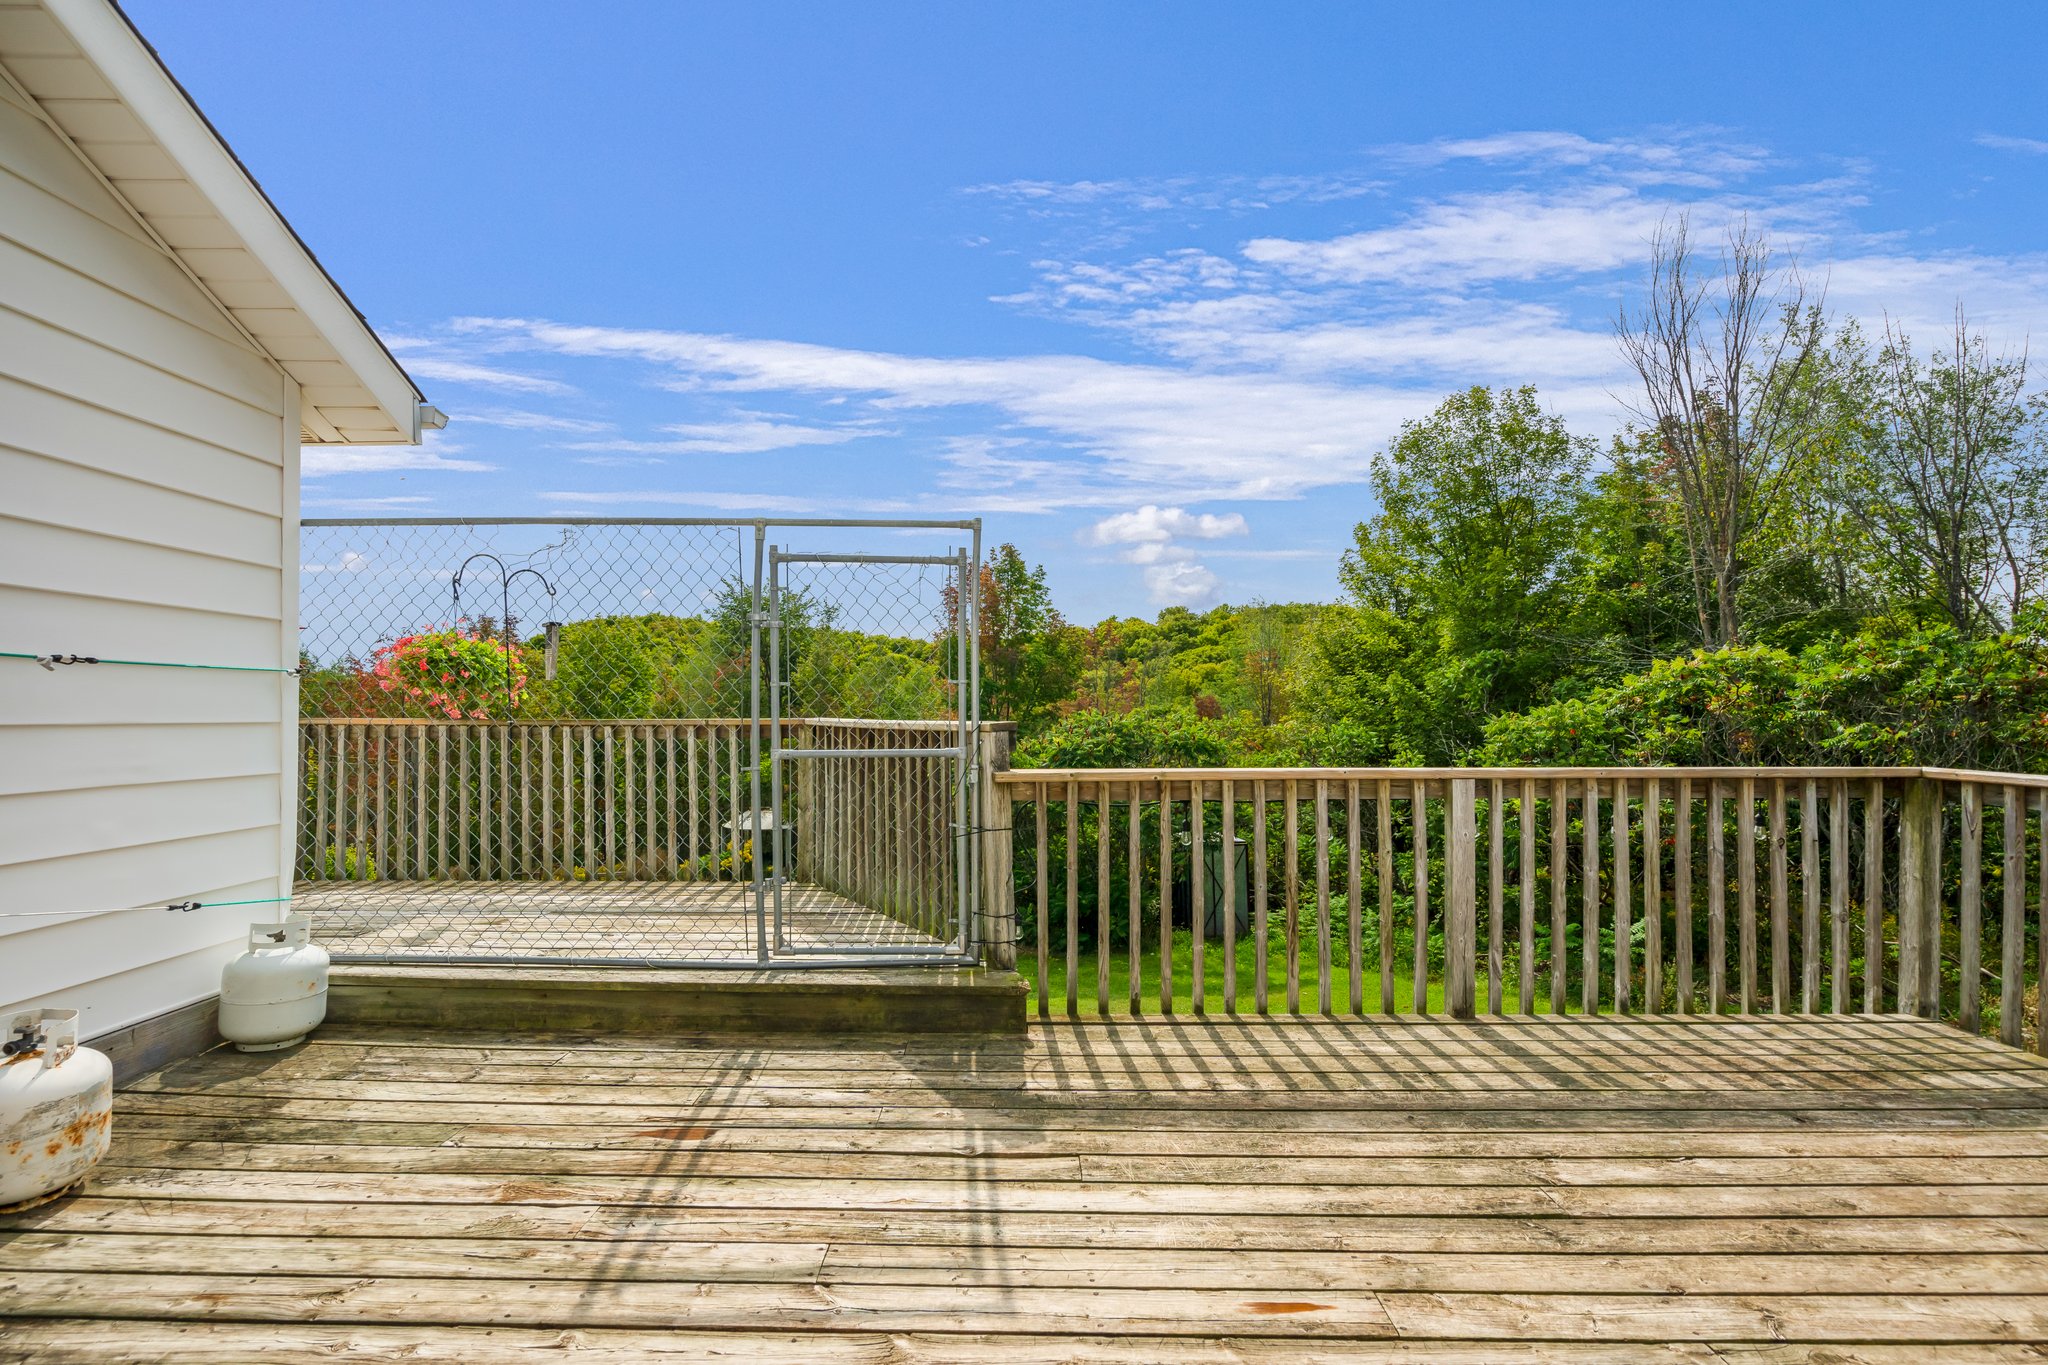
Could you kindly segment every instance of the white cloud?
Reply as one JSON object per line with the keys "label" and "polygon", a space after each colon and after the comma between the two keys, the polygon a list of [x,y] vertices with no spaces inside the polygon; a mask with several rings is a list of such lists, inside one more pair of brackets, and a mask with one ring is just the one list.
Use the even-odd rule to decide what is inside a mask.
{"label": "white cloud", "polygon": [[1175,605],[1204,608],[1216,605],[1220,599],[1221,580],[1212,570],[1190,558],[1175,558],[1145,567],[1142,577],[1153,603],[1160,606]]}
{"label": "white cloud", "polygon": [[343,474],[430,470],[449,472],[487,472],[496,468],[491,464],[467,458],[455,458],[464,447],[446,440],[439,432],[428,431],[421,446],[387,445],[310,445],[301,447],[301,469],[303,477],[314,478]]}
{"label": "white cloud", "polygon": [[1436,165],[1463,160],[1551,168],[1596,168],[1628,183],[1672,183],[1705,187],[1752,174],[1769,163],[1763,148],[1738,142],[1719,130],[1703,128],[1680,131],[1664,137],[1594,139],[1560,130],[1528,130],[1383,148],[1381,154],[1396,162],[1418,165]]}
{"label": "white cloud", "polygon": [[1186,539],[1209,541],[1248,534],[1249,528],[1242,514],[1195,514],[1180,508],[1147,504],[1136,509],[1102,518],[1084,533],[1084,540],[1093,545],[1123,547],[1117,556],[1124,562],[1142,567],[1142,578],[1155,605],[1214,606],[1221,588],[1221,579],[1201,561],[1194,551],[1179,542]]}
{"label": "white cloud", "polygon": [[2048,155],[2048,140],[1987,133],[1979,133],[1974,139],[1975,144],[1993,149],[2036,155]]}
{"label": "white cloud", "polygon": [[673,434],[674,439],[653,441],[570,442],[570,449],[656,454],[679,453],[757,453],[807,446],[838,444],[878,434],[874,427],[823,427],[765,420],[750,419],[735,421],[670,425],[661,429]]}
{"label": "white cloud", "polygon": [[1155,504],[1147,504],[1131,511],[1108,516],[1095,523],[1088,533],[1089,542],[1096,545],[1152,545],[1179,539],[1213,540],[1248,534],[1249,527],[1241,514],[1196,514],[1179,507],[1162,507]]}
{"label": "white cloud", "polygon": [[609,422],[571,418],[550,414],[508,409],[486,409],[482,410],[464,410],[451,415],[451,422],[462,425],[484,425],[516,430],[592,434],[611,430],[613,425]]}
{"label": "white cloud", "polygon": [[1382,188],[1382,180],[1353,173],[1333,173],[1314,175],[1232,175],[1148,177],[1072,181],[1022,180],[968,186],[962,193],[1006,202],[1039,213],[1064,210],[1116,208],[1145,213],[1181,211],[1251,211],[1289,203],[1325,203],[1371,195]]}
{"label": "white cloud", "polygon": [[540,493],[542,500],[566,505],[615,506],[688,506],[721,512],[781,514],[795,516],[845,514],[877,515],[911,510],[908,503],[889,501],[861,501],[838,498],[810,498],[784,495],[659,489],[630,491],[557,491]]}
{"label": "white cloud", "polygon": [[527,393],[561,395],[575,392],[572,386],[547,378],[515,372],[462,360],[444,357],[408,356],[402,363],[409,374],[416,378]]}
{"label": "white cloud", "polygon": [[577,357],[611,357],[660,364],[698,388],[730,392],[776,392],[857,399],[878,415],[990,407],[1006,422],[1041,433],[1044,441],[1097,464],[1089,502],[1162,494],[1190,499],[1286,497],[1363,477],[1371,449],[1413,411],[1412,399],[1388,391],[1254,374],[1213,374],[1070,355],[981,358],[941,358],[674,331],[597,327],[518,319],[467,319],[461,325],[504,346],[530,347]]}
{"label": "white cloud", "polygon": [[[1048,354],[946,355],[822,345],[792,340],[518,318],[463,318],[406,350],[507,375],[532,368],[619,376],[672,406],[631,433],[568,431],[588,463],[621,465],[675,455],[749,455],[776,449],[828,449],[873,435],[875,493],[899,500],[857,508],[761,477],[773,494],[590,491],[548,494],[555,501],[773,512],[971,507],[984,513],[1035,514],[1085,507],[1096,520],[1082,535],[1143,579],[1156,598],[1197,602],[1224,590],[1211,564],[1304,552],[1224,548],[1187,509],[1232,500],[1289,499],[1358,486],[1397,427],[1469,383],[1530,384],[1578,431],[1599,438],[1623,420],[1614,396],[1629,386],[1610,331],[1616,305],[1637,291],[1652,235],[1682,211],[1709,254],[1725,226],[1744,216],[1829,288],[1830,303],[1873,323],[1886,314],[1931,337],[1960,297],[1993,339],[2019,339],[2048,317],[2048,253],[2004,256],[1933,247],[1933,235],[1876,236],[1856,223],[1867,172],[1836,160],[1823,177],[1720,132],[1697,129],[1603,137],[1529,129],[1375,150],[1366,176],[1180,176],[996,183],[969,190],[1001,249],[1030,270],[998,303],[1093,328],[1117,348],[1092,354],[1087,340]],[[1290,204],[1233,238],[1226,219]],[[1983,145],[2032,152],[2030,140],[1984,134]],[[1026,221],[1031,240],[1003,239],[995,223]],[[1302,206],[1347,199],[1336,213]]]}
{"label": "white cloud", "polygon": [[367,556],[357,551],[351,550],[343,552],[333,563],[304,563],[299,566],[302,573],[312,574],[335,573],[359,573],[367,571],[371,566],[371,562]]}
{"label": "white cloud", "polygon": [[1559,194],[1519,191],[1465,195],[1426,205],[1402,224],[1320,240],[1299,240],[1274,237],[1255,239],[1243,248],[1247,259],[1314,282],[1349,283],[1398,280],[1431,287],[1482,280],[1529,281],[1548,276],[1609,272],[1645,260],[1649,241],[1675,205],[1645,197],[1624,186],[1601,185]]}

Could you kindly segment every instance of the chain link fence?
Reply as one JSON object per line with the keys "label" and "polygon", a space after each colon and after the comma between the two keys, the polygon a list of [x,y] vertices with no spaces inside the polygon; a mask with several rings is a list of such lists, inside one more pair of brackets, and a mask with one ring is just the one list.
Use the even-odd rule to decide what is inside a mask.
{"label": "chain link fence", "polygon": [[[306,521],[302,534],[302,775],[297,904],[336,956],[361,960],[595,962],[701,965],[967,955],[970,890],[963,839],[975,700],[971,594],[959,591],[976,555],[973,524],[335,521]],[[877,540],[901,535],[905,548],[874,553]]]}

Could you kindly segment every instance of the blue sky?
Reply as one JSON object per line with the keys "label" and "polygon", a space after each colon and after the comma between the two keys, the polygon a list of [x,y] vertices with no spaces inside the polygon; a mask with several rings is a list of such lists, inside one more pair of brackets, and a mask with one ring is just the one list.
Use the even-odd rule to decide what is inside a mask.
{"label": "blue sky", "polygon": [[1887,315],[1932,341],[1958,299],[2000,344],[2048,332],[2048,7],[1912,5],[767,4],[291,4],[130,0],[131,15],[452,423],[422,450],[309,451],[307,514],[974,516],[1049,566],[1057,598],[1074,619],[1228,601],[1328,598],[1351,525],[1371,509],[1365,471],[1399,425],[1466,383],[1531,383],[1578,431],[1603,440],[1623,419],[1610,319],[1638,282],[1650,232],[1679,210],[1710,237],[1744,214],[1873,328]]}

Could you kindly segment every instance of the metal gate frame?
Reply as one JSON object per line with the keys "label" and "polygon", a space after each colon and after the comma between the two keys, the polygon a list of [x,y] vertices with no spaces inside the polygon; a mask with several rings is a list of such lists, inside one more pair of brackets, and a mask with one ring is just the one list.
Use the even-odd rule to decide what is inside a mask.
{"label": "metal gate frame", "polygon": [[[805,756],[781,743],[780,687],[772,687],[767,717],[762,710],[763,673],[779,681],[779,653],[764,663],[764,632],[778,645],[780,625],[768,605],[771,552],[782,562],[916,563],[953,565],[960,588],[955,623],[963,669],[956,695],[957,744],[929,751],[958,758],[950,836],[962,847],[955,860],[956,918],[952,939],[928,950],[891,946],[778,951],[781,927],[780,885],[786,845],[781,820],[776,820],[776,879],[771,885],[759,856],[751,860],[756,953],[753,961],[728,959],[592,957],[573,954],[432,954],[336,952],[336,961],[401,965],[541,965],[631,969],[645,967],[708,970],[804,970],[837,966],[974,965],[980,952],[981,843],[975,823],[980,733],[979,568],[982,550],[981,520],[894,519],[532,516],[494,517],[419,517],[302,518],[302,528],[547,527],[696,527],[754,531],[748,715],[749,800],[757,823],[764,804],[761,777],[765,733],[773,796],[780,805],[782,760]],[[940,556],[784,554],[767,543],[770,529],[842,531],[956,531],[968,534],[968,550]],[[911,756],[909,751],[876,752],[877,757]],[[768,931],[772,912],[776,936]]]}
{"label": "metal gate frame", "polygon": [[[774,877],[765,876],[760,856],[753,861],[765,962],[853,958],[872,965],[887,962],[970,964],[976,960],[975,926],[979,924],[980,848],[973,821],[979,726],[978,588],[979,524],[974,524],[974,546],[946,555],[904,555],[787,551],[778,546],[767,546],[765,611],[757,611],[754,671],[756,735],[760,728],[758,697],[763,656],[758,633],[763,619],[767,627],[768,718],[770,791],[767,809],[774,813]],[[945,746],[907,747],[853,751],[793,748],[785,743],[782,709],[782,592],[785,564],[835,564],[944,566],[952,571],[957,603],[952,628],[956,706],[953,744]],[[950,936],[927,947],[900,945],[795,947],[785,940],[782,896],[783,870],[790,865],[786,823],[782,820],[785,765],[803,760],[870,761],[909,758],[952,758],[952,808],[948,833],[955,847]],[[756,835],[759,839],[759,758],[754,759]],[[756,545],[756,599],[762,601],[760,546]]]}

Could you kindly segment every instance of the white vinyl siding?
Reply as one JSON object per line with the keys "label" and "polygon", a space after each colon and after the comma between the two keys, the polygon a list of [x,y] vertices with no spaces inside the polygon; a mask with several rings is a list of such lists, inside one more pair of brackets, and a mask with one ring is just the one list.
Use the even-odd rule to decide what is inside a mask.
{"label": "white vinyl siding", "polygon": [[[141,228],[84,163],[11,94],[0,93],[0,649],[190,663],[289,664],[296,507],[297,394],[290,380]],[[86,1034],[105,1033],[212,994],[249,921],[273,916],[280,906],[222,907],[188,913],[115,907],[266,897],[290,889],[283,861],[288,683],[277,675],[86,665],[47,672],[32,663],[0,659],[0,912],[80,911],[69,918],[0,918],[0,1008],[60,1004],[83,1009]]]}

